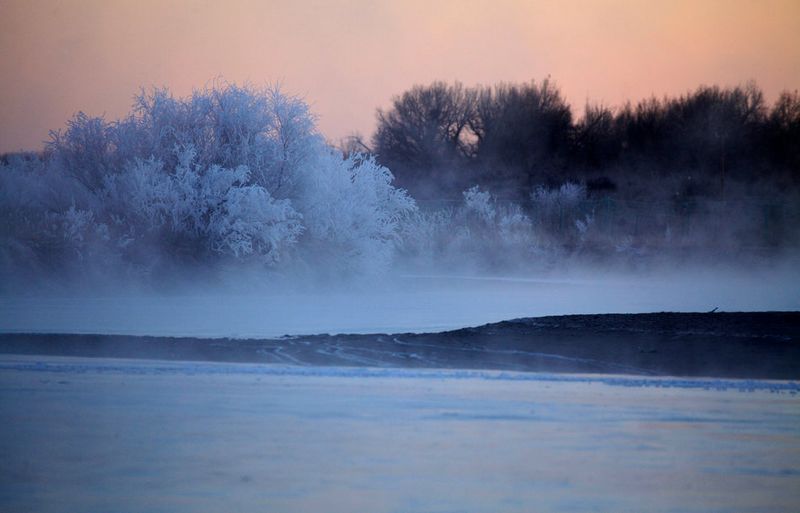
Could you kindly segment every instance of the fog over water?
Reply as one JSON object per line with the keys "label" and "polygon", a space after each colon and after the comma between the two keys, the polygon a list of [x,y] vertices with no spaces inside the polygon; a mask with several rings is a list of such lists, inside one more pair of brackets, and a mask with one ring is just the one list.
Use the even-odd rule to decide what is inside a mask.
{"label": "fog over water", "polygon": [[705,312],[716,308],[725,311],[800,310],[797,268],[747,274],[740,272],[700,271],[653,275],[571,274],[564,277],[533,277],[446,275],[408,275],[378,279],[325,288],[261,289],[234,286],[166,293],[125,292],[108,288],[101,293],[0,296],[0,332],[90,333],[167,336],[235,337],[243,338],[326,333],[384,333],[441,331],[522,317],[587,313],[633,313],[663,311]]}

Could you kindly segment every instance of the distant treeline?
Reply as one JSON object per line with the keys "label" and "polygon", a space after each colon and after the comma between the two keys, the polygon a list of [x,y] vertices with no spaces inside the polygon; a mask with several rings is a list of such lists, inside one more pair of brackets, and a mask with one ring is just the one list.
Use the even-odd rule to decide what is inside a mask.
{"label": "distant treeline", "polygon": [[391,268],[482,272],[545,271],[577,264],[644,267],[694,261],[746,263],[800,255],[800,96],[786,93],[769,109],[754,84],[732,89],[704,88],[675,99],[649,100],[614,111],[591,106],[577,123],[557,88],[548,82],[473,88],[440,83],[415,88],[395,99],[392,109],[379,112],[379,125],[371,146],[352,138],[342,153],[325,142],[305,101],[275,89],[219,83],[181,99],[160,88],[137,96],[130,114],[116,121],[76,114],[39,153],[5,155],[0,158],[0,291],[54,282],[164,284],[201,276],[222,280],[234,269],[252,271],[265,283],[384,276]]}
{"label": "distant treeline", "polygon": [[390,109],[377,111],[378,125],[370,144],[355,137],[345,141],[344,151],[372,151],[380,163],[392,170],[399,184],[418,199],[458,198],[465,189],[476,184],[508,200],[525,201],[537,187],[556,187],[569,182],[584,183],[590,195],[612,194],[619,198],[668,200],[678,197],[702,197],[726,199],[746,194],[763,195],[800,186],[800,95],[796,92],[783,92],[772,106],[768,105],[761,90],[753,83],[729,89],[706,85],[679,97],[651,98],[614,109],[601,105],[586,105],[582,116],[578,119],[552,80],[531,83],[473,87],[437,82],[427,86],[416,86],[393,99]]}

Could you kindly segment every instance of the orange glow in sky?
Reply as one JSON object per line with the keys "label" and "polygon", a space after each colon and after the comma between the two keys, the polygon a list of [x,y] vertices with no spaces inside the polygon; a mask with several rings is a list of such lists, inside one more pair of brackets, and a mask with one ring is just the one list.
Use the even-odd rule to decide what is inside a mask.
{"label": "orange glow in sky", "polygon": [[133,94],[142,86],[168,86],[176,95],[185,95],[219,77],[231,82],[261,84],[280,81],[286,91],[304,96],[318,115],[320,130],[332,141],[356,131],[371,136],[377,107],[387,107],[392,97],[417,83],[458,80],[468,85],[553,78],[579,115],[587,101],[616,106],[628,99],[681,94],[702,84],[736,85],[754,78],[772,102],[780,90],[800,88],[800,0],[767,0],[671,1],[639,0],[568,1],[454,0],[276,0],[272,1],[82,0],[0,0],[0,152],[40,148],[48,133],[79,110],[113,119],[127,114]]}

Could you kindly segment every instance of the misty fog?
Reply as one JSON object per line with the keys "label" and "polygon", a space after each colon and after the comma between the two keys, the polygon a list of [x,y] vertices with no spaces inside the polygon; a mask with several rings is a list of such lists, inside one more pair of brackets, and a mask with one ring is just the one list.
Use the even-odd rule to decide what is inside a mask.
{"label": "misty fog", "polygon": [[636,276],[617,274],[573,271],[569,278],[526,278],[507,276],[405,275],[324,288],[239,288],[220,286],[211,289],[200,281],[195,289],[169,292],[115,291],[7,296],[0,298],[0,324],[6,332],[85,333],[141,335],[252,338],[325,333],[388,333],[441,331],[523,317],[566,314],[635,313],[666,311],[706,312],[715,309],[727,311],[800,310],[800,294],[797,287],[800,273],[796,267],[744,274],[730,271],[691,270]]}

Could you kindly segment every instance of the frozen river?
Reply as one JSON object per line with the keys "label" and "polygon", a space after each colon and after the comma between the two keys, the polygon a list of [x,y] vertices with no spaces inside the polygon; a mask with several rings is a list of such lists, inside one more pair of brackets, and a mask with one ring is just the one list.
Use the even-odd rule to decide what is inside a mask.
{"label": "frozen river", "polygon": [[129,512],[421,512],[642,512],[800,512],[800,397],[797,383],[758,381],[683,380],[649,378],[393,369],[302,368],[258,365],[2,356],[0,367],[0,511],[63,512],[100,511]]}

